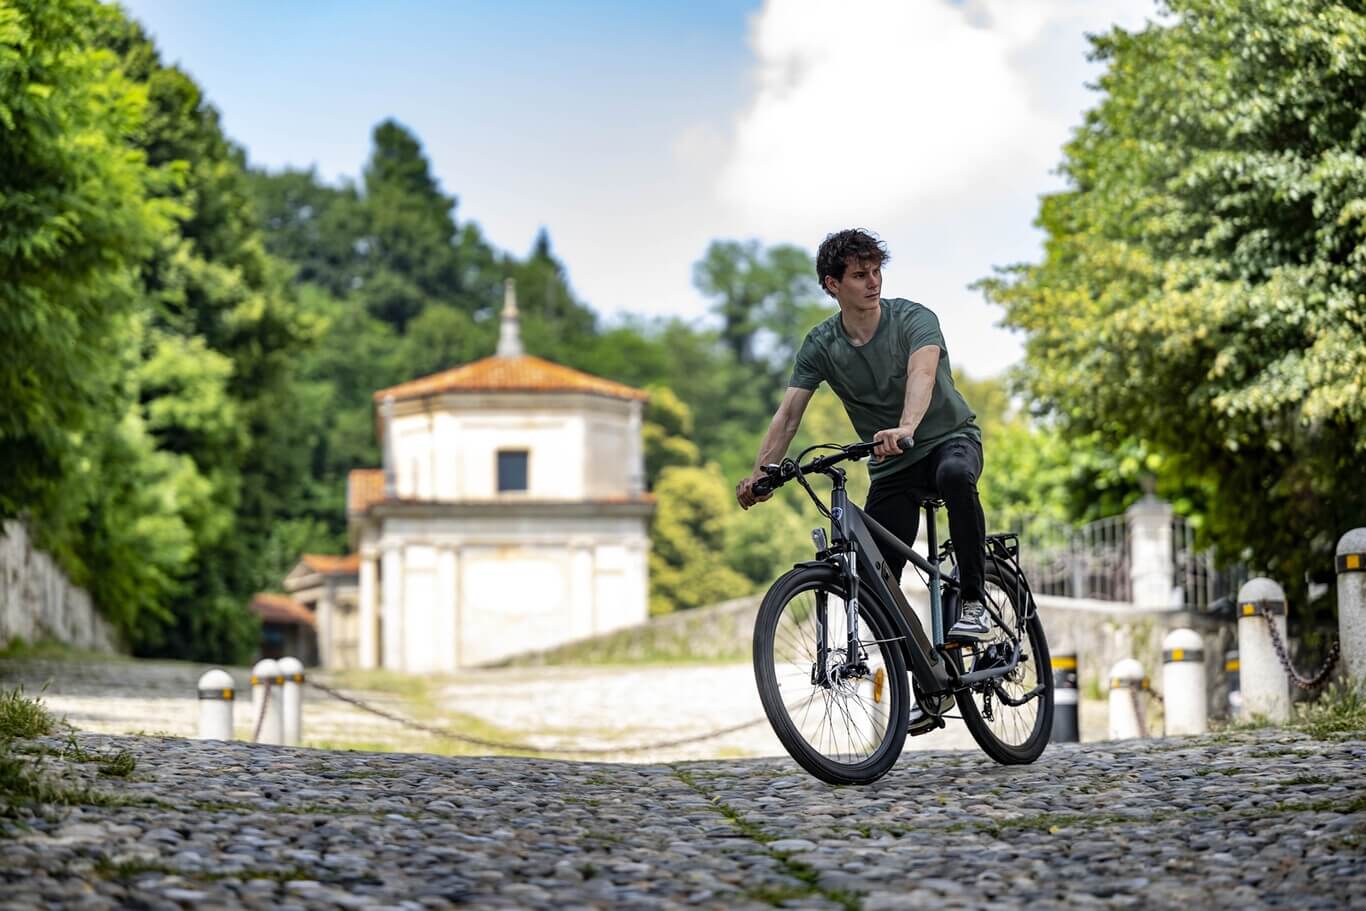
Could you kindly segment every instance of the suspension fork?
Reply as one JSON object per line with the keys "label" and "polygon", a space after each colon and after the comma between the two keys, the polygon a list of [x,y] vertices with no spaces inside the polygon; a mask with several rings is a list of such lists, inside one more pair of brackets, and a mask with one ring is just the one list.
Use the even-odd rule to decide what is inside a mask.
{"label": "suspension fork", "polygon": [[847,596],[846,605],[846,628],[847,632],[846,655],[846,664],[862,664],[864,657],[861,646],[858,611],[859,605],[860,581],[857,566],[857,556],[848,532],[848,500],[845,485],[845,472],[837,469],[834,477],[831,501],[832,535],[835,540],[847,542],[848,546],[843,553]]}

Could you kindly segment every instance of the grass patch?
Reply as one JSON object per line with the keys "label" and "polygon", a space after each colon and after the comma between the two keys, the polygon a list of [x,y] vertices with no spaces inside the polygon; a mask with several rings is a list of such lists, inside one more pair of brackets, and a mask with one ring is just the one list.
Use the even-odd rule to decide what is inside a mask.
{"label": "grass patch", "polygon": [[296,866],[286,868],[248,869],[232,872],[185,870],[162,863],[138,861],[130,861],[117,863],[103,857],[95,863],[94,870],[97,875],[107,880],[126,881],[148,873],[170,876],[175,876],[199,882],[216,882],[224,879],[233,878],[245,881],[253,879],[273,880],[281,883],[298,880],[323,881],[308,869]]}
{"label": "grass patch", "polygon": [[425,676],[386,670],[367,670],[351,669],[328,674],[323,682],[340,689],[366,690],[394,695],[414,704],[424,705],[432,702],[430,680]]}
{"label": "grass patch", "polygon": [[1314,702],[1300,705],[1291,726],[1304,731],[1317,739],[1326,740],[1366,734],[1366,683],[1344,680],[1329,685]]}
{"label": "grass patch", "polygon": [[819,874],[812,866],[794,859],[790,852],[773,850],[767,846],[779,839],[747,819],[737,810],[701,786],[694,775],[677,766],[673,766],[674,773],[687,787],[708,800],[716,812],[729,820],[743,836],[759,845],[782,866],[785,873],[801,884],[801,886],[775,886],[753,887],[745,891],[748,897],[777,906],[792,901],[819,896],[837,904],[846,911],[859,911],[861,904],[858,893],[822,887],[819,883]]}
{"label": "grass patch", "polygon": [[0,741],[18,739],[25,739],[50,734],[55,730],[57,722],[39,700],[25,697],[21,686],[7,692],[0,691]]}
{"label": "grass patch", "polygon": [[93,660],[116,661],[132,660],[130,656],[119,654],[82,649],[60,641],[48,638],[40,639],[30,644],[21,637],[17,637],[0,647],[0,660],[25,660],[70,660],[89,661]]}

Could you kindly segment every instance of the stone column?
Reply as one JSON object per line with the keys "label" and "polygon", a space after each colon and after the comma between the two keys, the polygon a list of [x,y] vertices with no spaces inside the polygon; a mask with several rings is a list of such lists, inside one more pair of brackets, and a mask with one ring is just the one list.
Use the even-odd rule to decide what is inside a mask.
{"label": "stone column", "polygon": [[1286,642],[1286,603],[1284,590],[1275,582],[1262,576],[1247,581],[1238,591],[1238,646],[1243,714],[1249,717],[1261,716],[1273,722],[1286,722],[1290,715],[1289,679],[1275,651],[1267,621],[1262,615],[1263,611],[1271,613],[1282,642]]}
{"label": "stone column", "polygon": [[379,667],[378,638],[379,600],[377,554],[371,548],[362,548],[360,552],[358,622],[358,647],[357,664],[362,669],[373,669]]}
{"label": "stone column", "polygon": [[633,400],[630,404],[630,414],[628,426],[628,437],[627,470],[629,479],[628,494],[632,497],[638,497],[645,492],[645,472],[642,435],[642,420],[643,402]]}
{"label": "stone column", "polygon": [[401,671],[406,669],[404,641],[406,630],[403,592],[404,584],[402,548],[396,544],[381,545],[382,579],[382,607],[381,616],[382,630],[381,667]]}
{"label": "stone column", "polygon": [[583,638],[601,632],[598,627],[596,589],[594,574],[594,541],[586,536],[575,535],[566,542],[569,616],[563,636],[567,639]]}
{"label": "stone column", "polygon": [[1366,527],[1350,530],[1339,540],[1336,551],[1336,561],[1340,647],[1345,669],[1350,678],[1359,683],[1366,682]]}
{"label": "stone column", "polygon": [[1132,589],[1132,602],[1137,608],[1164,610],[1172,607],[1173,574],[1171,525],[1173,513],[1170,505],[1149,494],[1130,506],[1126,513],[1130,534],[1130,570]]}
{"label": "stone column", "polygon": [[330,668],[335,656],[334,639],[336,632],[334,621],[336,611],[335,594],[335,579],[324,579],[322,595],[317,605],[316,624],[316,633],[319,667]]}
{"label": "stone column", "polygon": [[438,663],[443,671],[451,672],[459,669],[458,647],[460,635],[457,574],[459,570],[457,549],[450,545],[443,545],[437,551],[437,568],[436,595],[440,643]]}

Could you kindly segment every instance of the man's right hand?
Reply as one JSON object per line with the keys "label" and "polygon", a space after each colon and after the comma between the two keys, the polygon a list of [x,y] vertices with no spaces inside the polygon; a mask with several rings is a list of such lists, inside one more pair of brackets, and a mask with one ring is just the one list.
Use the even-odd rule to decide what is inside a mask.
{"label": "man's right hand", "polygon": [[765,501],[771,498],[773,494],[770,492],[761,496],[754,493],[752,488],[755,481],[766,476],[762,470],[756,470],[752,475],[741,480],[736,487],[736,499],[740,506],[746,510],[757,503]]}

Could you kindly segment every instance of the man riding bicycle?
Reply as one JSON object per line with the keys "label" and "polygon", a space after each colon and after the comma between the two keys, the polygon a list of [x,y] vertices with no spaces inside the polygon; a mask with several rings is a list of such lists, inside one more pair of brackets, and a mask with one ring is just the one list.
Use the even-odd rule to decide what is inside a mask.
{"label": "man riding bicycle", "polygon": [[[789,386],[760,446],[753,473],[736,484],[736,499],[745,510],[772,495],[756,496],[751,486],[765,475],[762,466],[781,461],[798,430],[805,408],[821,382],[827,382],[842,402],[856,432],[863,440],[877,443],[869,469],[871,484],[864,511],[908,544],[916,541],[922,497],[943,498],[958,559],[962,597],[960,615],[945,636],[950,642],[973,642],[989,636],[988,614],[983,603],[985,522],[976,487],[983,465],[981,434],[972,411],[954,385],[947,350],[936,315],[921,304],[900,298],[881,298],[881,267],[890,259],[884,243],[862,230],[849,229],[826,236],[817,253],[817,274],[822,287],[837,303],[840,311],[810,330],[796,355]],[[906,559],[894,553],[884,555],[890,569],[899,581]],[[909,436],[914,444],[903,453],[898,441]]]}

